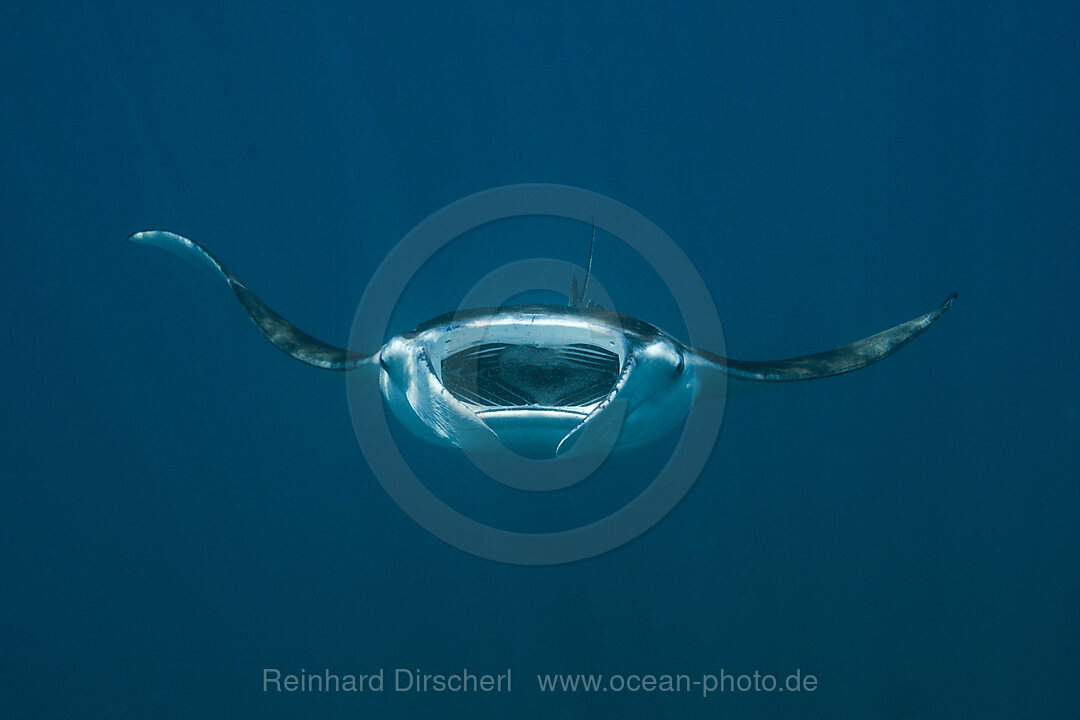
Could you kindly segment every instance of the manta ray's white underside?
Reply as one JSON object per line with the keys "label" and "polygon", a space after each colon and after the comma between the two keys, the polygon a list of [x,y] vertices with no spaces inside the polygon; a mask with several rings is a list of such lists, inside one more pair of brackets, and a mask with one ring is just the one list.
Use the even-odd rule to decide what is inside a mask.
{"label": "manta ray's white underside", "polygon": [[221,263],[195,242],[171,232],[152,230],[132,234],[131,241],[163,248],[198,266],[231,289],[256,325],[276,347],[301,361],[320,368],[360,373],[378,383],[388,406],[400,421],[422,438],[475,452],[504,447],[532,457],[552,457],[608,428],[618,433],[615,450],[639,446],[663,436],[685,416],[691,404],[706,388],[807,380],[848,373],[883,359],[929,328],[951,306],[955,293],[933,311],[885,331],[837,349],[780,361],[750,362],[727,359],[682,343],[650,324],[633,317],[581,306],[527,305],[470,310],[435,318],[414,330],[394,337],[372,354],[356,354],[318,340],[297,329],[263,303]]}

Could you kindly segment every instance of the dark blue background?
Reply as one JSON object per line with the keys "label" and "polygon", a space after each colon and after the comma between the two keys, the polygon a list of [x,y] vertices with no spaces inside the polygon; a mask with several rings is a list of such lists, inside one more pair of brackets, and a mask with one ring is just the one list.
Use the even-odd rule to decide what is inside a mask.
{"label": "dark blue background", "polygon": [[[561,710],[603,716],[906,717],[1059,715],[1076,707],[1080,387],[1077,371],[1078,165],[1078,14],[1071,4],[896,3],[646,6],[562,2],[531,13],[498,5],[219,3],[205,5],[9,4],[0,16],[4,309],[0,510],[2,575],[0,697],[5,717],[551,716]],[[715,295],[733,357],[773,358],[830,348],[927,311],[954,289],[961,298],[941,324],[894,358],[858,374],[731,402],[712,462],[685,501],[653,531],[612,554],[568,566],[526,569],[475,559],[433,539],[396,507],[372,476],[352,435],[341,377],[303,367],[269,347],[222,289],[172,258],[122,241],[133,230],[166,226],[203,241],[273,306],[311,334],[342,344],[366,281],[392,244],[425,216],[465,194],[515,182],[557,182],[588,188],[629,204],[661,226],[686,250]],[[355,671],[402,665],[435,671],[515,669],[511,696],[283,696],[260,692],[261,668]],[[814,672],[821,682],[814,695],[537,695],[535,672],[720,672]],[[440,259],[439,283],[414,283],[402,312],[415,320],[446,312],[487,268],[541,254],[582,263],[587,230],[516,244],[509,226],[506,243]],[[612,241],[598,251],[597,272],[624,310],[674,328],[670,297],[631,262],[620,267]],[[430,448],[413,461],[456,468],[454,457]],[[482,498],[485,486],[465,473],[459,481]]]}

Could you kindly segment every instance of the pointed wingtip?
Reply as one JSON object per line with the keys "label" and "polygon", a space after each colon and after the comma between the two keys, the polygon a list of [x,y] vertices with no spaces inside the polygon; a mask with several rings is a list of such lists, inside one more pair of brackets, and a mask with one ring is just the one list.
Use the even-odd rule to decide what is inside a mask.
{"label": "pointed wingtip", "polygon": [[951,307],[957,296],[957,292],[951,292],[937,309],[925,316],[931,323],[935,321],[947,312]]}
{"label": "pointed wingtip", "polygon": [[156,247],[167,251],[194,265],[215,279],[228,285],[227,270],[209,252],[193,241],[179,234],[165,230],[144,230],[130,234],[127,239],[129,242]]}
{"label": "pointed wingtip", "polygon": [[160,240],[161,236],[173,236],[177,234],[165,230],[149,229],[132,233],[125,238],[129,242],[140,244],[157,244]]}

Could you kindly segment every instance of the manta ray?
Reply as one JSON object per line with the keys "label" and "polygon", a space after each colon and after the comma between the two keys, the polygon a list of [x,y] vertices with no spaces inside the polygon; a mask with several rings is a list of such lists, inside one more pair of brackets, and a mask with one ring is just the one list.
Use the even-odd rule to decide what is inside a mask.
{"label": "manta ray", "polygon": [[192,240],[169,231],[149,230],[130,235],[129,240],[167,250],[200,268],[230,289],[256,326],[275,347],[303,363],[326,370],[357,373],[379,387],[389,409],[410,430],[426,440],[472,452],[498,446],[532,457],[559,457],[591,427],[616,422],[619,436],[610,449],[616,451],[638,447],[662,437],[681,421],[705,387],[755,388],[829,377],[860,370],[891,355],[925,331],[949,309],[957,293],[950,294],[938,308],[889,329],[835,349],[782,360],[748,361],[731,359],[686,344],[648,322],[584,302],[588,271],[581,293],[573,286],[570,305],[534,304],[479,308],[441,315],[391,339],[368,354],[349,351],[309,336],[271,309],[212,254]]}

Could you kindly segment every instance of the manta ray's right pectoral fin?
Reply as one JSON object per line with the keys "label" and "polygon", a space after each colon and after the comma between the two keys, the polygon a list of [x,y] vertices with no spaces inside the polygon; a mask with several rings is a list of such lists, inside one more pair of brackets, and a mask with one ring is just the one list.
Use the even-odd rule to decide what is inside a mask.
{"label": "manta ray's right pectoral fin", "polygon": [[879,333],[838,348],[809,355],[774,361],[742,361],[724,358],[704,350],[695,349],[691,351],[699,367],[705,370],[725,374],[728,380],[744,388],[766,384],[810,380],[844,374],[866,367],[887,357],[927,330],[931,325],[949,310],[957,295],[953,293],[935,310]]}
{"label": "manta ray's right pectoral fin", "polygon": [[366,355],[352,352],[321,341],[299,330],[270,308],[233,275],[230,270],[194,241],[172,232],[160,230],[149,230],[135,233],[127,238],[132,242],[154,246],[170,252],[191,263],[230,288],[255,324],[274,346],[301,362],[324,369],[345,371],[378,366],[376,355]]}

